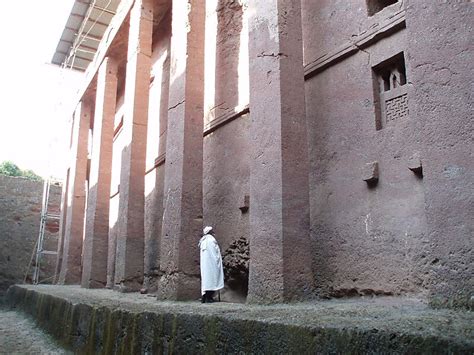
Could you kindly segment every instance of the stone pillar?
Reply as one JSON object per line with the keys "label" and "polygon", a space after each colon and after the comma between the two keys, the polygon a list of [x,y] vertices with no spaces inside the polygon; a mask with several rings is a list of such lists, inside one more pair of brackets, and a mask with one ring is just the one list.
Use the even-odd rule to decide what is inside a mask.
{"label": "stone pillar", "polygon": [[162,299],[195,299],[200,296],[199,261],[198,243],[202,226],[202,172],[203,150],[203,112],[204,90],[204,46],[205,0],[183,0],[173,2],[172,36],[171,43],[171,65],[168,122],[164,193],[165,197],[161,245],[160,269],[163,274],[160,280],[158,297]]}
{"label": "stone pillar", "polygon": [[82,101],[78,106],[74,114],[73,135],[71,148],[72,160],[69,175],[67,198],[67,204],[65,208],[66,217],[64,231],[63,252],[58,282],[61,284],[79,284],[81,280],[81,274],[84,216],[86,189],[88,135],[92,112],[92,105],[86,101]]}
{"label": "stone pillar", "polygon": [[98,74],[97,91],[94,120],[92,153],[85,227],[83,269],[81,287],[94,288],[106,287],[107,268],[110,194],[114,121],[116,106],[117,82],[117,65],[112,58],[106,57],[102,63]]}
{"label": "stone pillar", "polygon": [[58,283],[59,279],[59,275],[61,267],[62,261],[64,242],[65,228],[66,224],[67,208],[68,197],[69,185],[69,177],[70,171],[69,167],[68,167],[64,181],[62,191],[60,211],[60,222],[58,243],[57,250],[57,254],[54,279],[53,283]]}
{"label": "stone pillar", "polygon": [[152,45],[153,15],[153,0],[136,0],[130,15],[130,22],[125,95],[125,111],[123,127],[123,132],[126,145],[122,152],[122,162],[121,167],[118,228],[115,275],[115,286],[122,291],[140,290],[143,280],[144,256],[144,183],[147,131],[148,107]]}
{"label": "stone pillar", "polygon": [[474,310],[474,193],[474,162],[473,158],[474,146],[474,122],[472,108],[472,85],[474,78],[474,68],[472,64],[474,53],[473,41],[474,35],[474,3],[467,1],[458,1],[436,2],[411,0],[408,5],[406,14],[409,67],[411,71],[410,83],[413,87],[413,94],[409,99],[412,104],[410,108],[410,115],[417,125],[417,136],[421,144],[420,159],[422,163],[423,187],[425,194],[425,210],[428,227],[427,235],[430,240],[430,249],[426,256],[426,264],[430,269],[430,277],[424,285],[429,289],[429,300],[434,307],[463,307]]}
{"label": "stone pillar", "polygon": [[304,299],[310,296],[313,290],[309,236],[309,210],[308,157],[303,60],[302,51],[301,0],[276,0],[272,1],[250,0],[249,8],[251,16],[249,27],[251,140],[250,215],[250,243],[249,302],[268,303]]}

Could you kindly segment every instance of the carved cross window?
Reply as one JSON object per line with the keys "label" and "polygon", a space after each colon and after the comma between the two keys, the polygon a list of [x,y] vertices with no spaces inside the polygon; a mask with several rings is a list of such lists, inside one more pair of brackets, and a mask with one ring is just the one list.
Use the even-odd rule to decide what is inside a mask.
{"label": "carved cross window", "polygon": [[374,98],[376,114],[376,129],[378,130],[393,122],[408,116],[408,96],[406,83],[407,83],[405,63],[403,51],[395,56],[379,64],[373,68],[374,92]]}

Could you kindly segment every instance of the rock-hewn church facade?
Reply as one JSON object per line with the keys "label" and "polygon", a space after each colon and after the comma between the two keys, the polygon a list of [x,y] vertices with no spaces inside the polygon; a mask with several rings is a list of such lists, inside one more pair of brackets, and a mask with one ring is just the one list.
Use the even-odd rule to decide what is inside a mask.
{"label": "rock-hewn church facade", "polygon": [[250,247],[247,285],[227,284],[226,289],[251,302],[274,302],[362,295],[415,295],[428,298],[435,305],[472,305],[473,290],[474,166],[472,74],[474,6],[470,1],[390,0],[312,1],[308,0],[122,0],[86,74],[84,86],[80,89],[71,129],[71,157],[64,186],[57,278],[59,284],[80,284],[86,288],[109,287],[124,291],[149,290],[162,299],[197,299],[200,294],[198,242],[203,225],[212,225],[224,255],[240,241]]}

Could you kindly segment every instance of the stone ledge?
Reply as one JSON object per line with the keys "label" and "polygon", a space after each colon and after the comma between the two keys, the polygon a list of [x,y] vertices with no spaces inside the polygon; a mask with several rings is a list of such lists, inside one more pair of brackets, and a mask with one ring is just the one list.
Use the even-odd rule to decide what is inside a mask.
{"label": "stone ledge", "polygon": [[137,294],[123,294],[107,290],[87,290],[74,286],[12,286],[6,295],[9,306],[30,314],[42,328],[53,336],[65,347],[80,353],[264,353],[272,354],[289,353],[474,353],[474,315],[469,312],[458,312],[450,310],[434,310],[417,300],[388,297],[373,299],[355,299],[268,306],[220,303],[216,304],[201,304],[197,302],[159,302],[155,298]]}
{"label": "stone ledge", "polygon": [[204,126],[204,130],[203,135],[205,137],[219,128],[236,119],[250,113],[249,105],[247,105],[241,109],[235,108],[234,111],[227,112],[212,120]]}
{"label": "stone ledge", "polygon": [[381,39],[387,37],[393,33],[405,28],[405,9],[396,13],[375,26],[373,26],[339,47],[323,55],[304,65],[304,75],[306,80],[334,65],[346,58],[367,47]]}

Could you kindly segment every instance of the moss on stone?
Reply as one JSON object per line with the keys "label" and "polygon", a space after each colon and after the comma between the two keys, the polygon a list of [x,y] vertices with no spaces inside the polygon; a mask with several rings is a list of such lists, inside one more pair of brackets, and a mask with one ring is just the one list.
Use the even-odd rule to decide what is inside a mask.
{"label": "moss on stone", "polygon": [[113,349],[114,345],[113,341],[114,339],[113,334],[113,330],[112,330],[114,326],[113,323],[113,312],[109,311],[107,311],[105,316],[104,335],[104,353],[108,354],[113,353]]}
{"label": "moss on stone", "polygon": [[172,317],[171,328],[171,332],[169,340],[168,348],[168,352],[171,354],[175,353],[174,352],[175,343],[177,334],[178,322],[178,316],[176,315],[169,315]]}
{"label": "moss on stone", "polygon": [[93,306],[92,308],[91,313],[91,318],[89,326],[89,335],[86,340],[86,352],[91,353],[95,353],[95,334],[96,328],[95,330],[96,322],[96,310]]}
{"label": "moss on stone", "polygon": [[204,320],[205,329],[206,349],[206,354],[216,354],[215,350],[217,347],[217,341],[219,332],[218,319],[215,317],[206,317]]}
{"label": "moss on stone", "polygon": [[152,352],[155,353],[159,354],[163,353],[163,349],[164,329],[164,318],[163,314],[158,314],[160,315],[155,315],[151,318],[158,318],[158,322],[153,322],[153,331]]}

